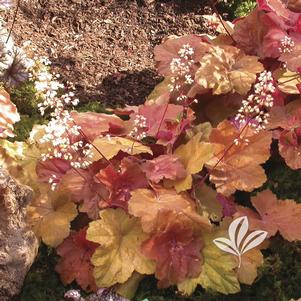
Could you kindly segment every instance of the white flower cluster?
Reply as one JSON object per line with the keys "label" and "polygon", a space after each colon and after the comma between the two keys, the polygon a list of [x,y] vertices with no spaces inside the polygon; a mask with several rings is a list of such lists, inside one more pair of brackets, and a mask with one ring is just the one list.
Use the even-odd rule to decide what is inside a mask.
{"label": "white flower cluster", "polygon": [[81,128],[75,124],[73,119],[68,110],[62,110],[59,115],[51,118],[45,129],[45,135],[41,138],[40,143],[48,143],[52,146],[48,148],[48,152],[41,155],[43,161],[44,160],[56,158],[63,159],[70,162],[70,165],[75,168],[86,168],[93,162],[91,161],[93,154],[92,149],[92,145],[88,142],[84,140],[81,132]]}
{"label": "white flower cluster", "polygon": [[274,100],[273,94],[275,90],[274,80],[270,71],[263,71],[258,78],[258,82],[254,86],[254,93],[249,95],[246,100],[243,100],[241,108],[238,110],[238,114],[235,116],[235,120],[242,124],[247,122],[255,129],[255,133],[266,128],[266,124],[268,124],[269,112],[270,108],[273,106]]}
{"label": "white flower cluster", "polygon": [[[179,58],[173,58],[170,64],[170,68],[172,75],[170,80],[171,82],[169,85],[170,93],[175,91],[179,92],[181,88],[183,82],[188,85],[192,85],[194,82],[192,75],[192,67],[194,63],[193,57],[194,53],[194,49],[188,44],[184,44],[178,52]],[[178,102],[182,102],[186,100],[187,96],[181,92],[177,99]]]}
{"label": "white flower cluster", "polygon": [[53,191],[55,191],[59,182],[56,175],[54,174],[52,174],[49,179],[48,182],[50,184],[52,192]]}
{"label": "white flower cluster", "polygon": [[280,40],[280,44],[279,51],[282,53],[291,53],[293,51],[295,44],[291,37],[286,36]]}
{"label": "white flower cluster", "polygon": [[[63,159],[70,162],[70,165],[75,168],[86,168],[92,163],[91,161],[93,154],[92,150],[92,146],[89,142],[82,140],[78,140],[83,138],[81,134],[80,127],[76,125],[72,124],[73,119],[70,116],[68,111],[64,111],[60,118],[52,118],[48,124],[46,128],[46,133],[39,142],[44,143],[50,143],[52,147],[48,148],[48,152],[41,155],[42,160],[57,158]],[[74,142],[72,141],[75,139],[79,141]],[[65,117],[62,116],[64,113]]]}
{"label": "white flower cluster", "polygon": [[[76,106],[79,102],[78,98],[74,98],[74,91],[68,92],[61,95],[59,93],[66,90],[66,86],[57,81],[58,76],[54,76],[49,72],[47,67],[51,62],[47,59],[43,58],[36,62],[40,68],[32,67],[32,79],[35,80],[35,86],[42,100],[38,107],[42,116],[49,110],[51,118],[46,127],[45,134],[41,139],[41,143],[46,143],[52,146],[48,148],[47,153],[41,154],[42,160],[57,158],[67,160],[73,168],[87,168],[92,162],[93,153],[92,150],[92,145],[85,138],[81,130],[80,126],[76,125],[75,122],[67,108],[70,105]],[[52,187],[55,188],[55,183],[54,178],[50,178]],[[71,88],[73,87],[69,84]]]}
{"label": "white flower cluster", "polygon": [[[49,72],[49,67],[48,67],[51,63],[48,58],[41,57],[43,58],[36,59],[35,64],[31,69],[31,77],[34,81],[36,90],[43,100],[43,101],[37,105],[42,116],[44,115],[47,109],[54,110],[54,112],[50,115],[55,116],[62,111],[65,107],[70,105],[77,106],[79,102],[78,98],[74,98],[74,93],[73,91],[65,93],[61,95],[59,93],[67,89],[63,84],[58,81],[59,76],[58,74],[54,76],[53,74]],[[73,87],[69,84],[68,90],[73,89]]]}
{"label": "white flower cluster", "polygon": [[147,135],[145,130],[147,127],[147,122],[146,124],[147,119],[143,116],[139,114],[138,113],[135,117],[134,122],[134,127],[129,134],[132,137],[138,140],[140,140],[146,137]]}

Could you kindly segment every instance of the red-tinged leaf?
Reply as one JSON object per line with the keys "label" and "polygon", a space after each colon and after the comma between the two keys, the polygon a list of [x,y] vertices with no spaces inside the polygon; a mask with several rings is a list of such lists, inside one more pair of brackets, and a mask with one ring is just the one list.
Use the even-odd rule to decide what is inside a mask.
{"label": "red-tinged leaf", "polygon": [[81,127],[81,129],[84,134],[88,139],[91,143],[96,137],[106,133],[115,134],[121,134],[124,130],[124,123],[122,119],[115,115],[103,114],[104,113],[87,112],[81,113],[75,112],[71,112],[71,116],[76,124]]}
{"label": "red-tinged leaf", "polygon": [[275,136],[279,141],[279,153],[284,159],[286,163],[289,167],[293,169],[297,169],[301,168],[301,129],[300,125],[301,119],[301,100],[296,100],[291,102],[285,106],[279,107],[274,107],[270,113],[269,128],[274,129]]}
{"label": "red-tinged leaf", "polygon": [[251,201],[258,213],[248,208],[238,206],[235,217],[242,216],[248,216],[250,230],[262,230],[267,231],[269,237],[274,236],[279,231],[283,238],[289,241],[301,240],[301,228],[297,226],[300,222],[301,218],[301,204],[298,204],[292,200],[277,200],[276,196],[269,190],[266,190],[259,193],[255,197],[251,197]]}
{"label": "red-tinged leaf", "polygon": [[140,188],[145,188],[149,185],[145,175],[137,161],[133,158],[124,158],[121,162],[120,166],[120,170],[117,172],[118,169],[115,169],[110,165],[104,169],[101,170],[95,177],[96,181],[106,186],[109,191],[108,197],[101,202],[101,207],[120,207],[127,210],[128,202],[131,196],[131,191]]}
{"label": "red-tinged leaf", "polygon": [[277,106],[284,106],[285,102],[285,96],[278,87],[276,87],[274,93],[272,95],[274,99],[273,103],[275,108],[276,105]]}
{"label": "red-tinged leaf", "polygon": [[20,116],[15,105],[11,102],[10,97],[10,95],[3,89],[1,89],[0,92],[0,138],[13,137],[14,137],[13,130],[13,124],[19,121],[20,121]]}
{"label": "red-tinged leaf", "polygon": [[[171,104],[167,104],[159,105],[155,104],[153,105],[143,105],[139,107],[138,114],[146,118],[146,122],[147,130],[146,128],[147,135],[156,138],[160,138],[159,143],[165,144],[174,143],[174,141],[181,133],[194,119],[193,111],[189,109],[187,113],[187,117],[183,117],[184,110],[183,106]],[[131,115],[133,121],[136,117],[136,115]]]}
{"label": "red-tinged leaf", "polygon": [[182,282],[187,278],[193,278],[198,276],[201,271],[202,260],[201,255],[202,242],[199,238],[195,236],[193,226],[188,219],[181,215],[177,215],[171,212],[161,211],[158,220],[158,227],[156,232],[146,241],[142,245],[142,251],[145,256],[156,261],[156,269],[155,276],[159,280],[158,287],[165,287]]}
{"label": "red-tinged leaf", "polygon": [[159,183],[164,178],[172,180],[181,179],[185,177],[187,173],[183,165],[177,157],[173,155],[162,155],[152,160],[146,161],[141,167],[145,173],[147,178],[151,181],[155,183]]}
{"label": "red-tinged leaf", "polygon": [[51,183],[48,181],[52,181],[58,184],[66,173],[71,167],[69,161],[67,161],[62,159],[54,158],[44,161],[40,160],[37,164],[36,168],[36,172],[38,176],[40,181],[44,183]]}
{"label": "red-tinged leaf", "polygon": [[284,18],[289,19],[290,15],[290,11],[285,7],[284,3],[280,0],[257,0],[258,6],[259,9],[267,11],[276,13],[280,16]]}
{"label": "red-tinged leaf", "polygon": [[252,230],[263,230],[268,232],[268,237],[270,237],[275,235],[277,231],[277,229],[274,223],[270,224],[265,223],[261,220],[261,216],[258,213],[251,209],[246,207],[241,206],[237,206],[236,209],[236,213],[234,214],[234,218],[241,216],[246,216],[248,217],[249,225],[249,229]]}
{"label": "red-tinged leaf", "polygon": [[223,216],[225,217],[229,217],[233,216],[233,215],[236,211],[234,199],[233,197],[226,197],[221,194],[217,194],[217,200],[219,201],[223,208]]}
{"label": "red-tinged leaf", "polygon": [[267,57],[275,58],[279,57],[281,53],[280,51],[281,43],[281,39],[282,39],[287,36],[287,33],[283,30],[277,27],[276,27],[269,29],[268,33],[265,36],[263,40],[262,49],[264,56]]}
{"label": "red-tinged leaf", "polygon": [[298,18],[298,14],[291,11],[285,6],[285,2],[281,0],[258,0],[258,9],[266,11],[271,16],[273,20],[280,23],[281,22],[288,24],[286,25],[294,24]]}
{"label": "red-tinged leaf", "polygon": [[275,106],[271,109],[270,114],[268,125],[267,124],[268,129],[275,129],[279,128],[287,130],[289,130],[292,128],[296,127],[300,124],[301,118],[301,100],[297,98],[297,100],[291,102],[284,106]]}
{"label": "red-tinged leaf", "polygon": [[301,83],[298,83],[296,86],[298,90],[300,93],[301,95]]}
{"label": "red-tinged leaf", "polygon": [[154,51],[155,55],[155,60],[158,62],[157,66],[159,74],[166,75],[171,75],[170,65],[171,61],[175,58],[180,58],[179,51],[184,44],[189,44],[194,50],[193,60],[197,63],[200,59],[203,53],[203,49],[200,45],[200,43],[208,40],[204,37],[193,35],[189,35],[185,36],[179,37],[174,37],[170,38],[162,44],[155,47]]}
{"label": "red-tinged leaf", "polygon": [[280,134],[279,141],[279,151],[280,155],[284,158],[287,165],[292,169],[297,169],[301,168],[301,127],[299,126],[295,128],[293,127],[289,130],[285,130]]}
{"label": "red-tinged leaf", "polygon": [[246,54],[253,55],[257,55],[263,58],[262,47],[262,42],[265,35],[268,29],[268,28],[264,23],[264,12],[256,9],[246,17],[237,21],[235,24],[234,30],[233,37],[237,43],[237,47],[244,50]]}
{"label": "red-tinged leaf", "polygon": [[274,11],[270,11],[266,12],[261,9],[257,8],[246,17],[237,21],[234,30],[233,37],[237,43],[237,47],[244,50],[248,54],[257,55],[262,58],[269,57],[276,57],[280,55],[279,50],[280,41],[278,40],[287,35],[287,30],[296,27],[297,18],[296,14],[288,14],[288,19],[276,14]]}
{"label": "red-tinged leaf", "polygon": [[[301,16],[299,13],[299,16],[297,20],[294,25],[293,29],[292,29],[295,34],[300,34],[301,32]],[[300,0],[295,0],[298,1]]]}
{"label": "red-tinged leaf", "polygon": [[90,261],[91,256],[99,245],[90,241],[86,240],[86,229],[83,229],[78,232],[72,232],[69,237],[64,240],[64,242],[57,247],[57,252],[61,257],[55,269],[60,275],[62,282],[66,285],[76,281],[81,288],[87,291],[96,291],[97,289],[93,275],[93,266]]}
{"label": "red-tinged leaf", "polygon": [[[299,72],[297,71],[301,69],[301,44],[300,42],[298,43],[295,42],[295,46],[289,51],[282,54],[281,55],[279,58],[280,61],[285,63],[287,67],[290,71],[294,71]],[[300,86],[300,84],[298,84],[297,87]]]}
{"label": "red-tinged leaf", "polygon": [[100,169],[104,167],[101,163],[95,162],[87,169],[73,169],[69,170],[63,178],[61,184],[63,189],[69,192],[73,201],[81,204],[80,211],[88,214],[91,219],[97,219],[99,215],[99,205],[100,201],[106,198],[108,194],[108,192],[104,184],[95,181],[94,177]]}

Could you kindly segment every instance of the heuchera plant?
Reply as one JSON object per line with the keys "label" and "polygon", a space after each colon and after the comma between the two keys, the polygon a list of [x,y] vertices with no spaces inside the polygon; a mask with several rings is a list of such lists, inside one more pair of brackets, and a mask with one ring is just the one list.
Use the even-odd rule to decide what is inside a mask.
{"label": "heuchera plant", "polygon": [[[1,142],[1,161],[16,177],[33,188],[35,197],[28,209],[28,221],[41,241],[57,250],[60,259],[56,269],[65,285],[75,281],[86,291],[96,291],[100,288],[112,288],[128,297],[133,296],[136,285],[145,275],[154,274],[158,281],[158,286],[164,288],[175,285],[182,294],[191,295],[197,286],[225,294],[239,292],[241,283],[251,285],[257,277],[257,269],[265,262],[261,251],[277,233],[290,242],[301,240],[301,205],[292,200],[280,200],[269,190],[260,191],[251,198],[252,208],[235,203],[236,190],[251,192],[261,187],[267,179],[263,165],[277,148],[290,169],[301,169],[301,16],[296,5],[292,12],[279,0],[259,0],[256,8],[247,16],[231,23],[214,16],[204,16],[215,35],[189,35],[170,38],[154,49],[158,71],[165,78],[154,90],[143,105],[117,109],[111,114],[91,113],[78,113],[69,109],[78,103],[72,92],[58,93],[66,88],[57,83],[45,70],[33,73],[39,92],[44,99],[39,108],[42,114],[48,114],[51,118],[48,125],[35,125],[28,141],[21,143]],[[228,227],[235,218],[248,217],[250,233],[259,230],[268,232],[264,243],[245,253],[239,258],[218,248],[213,241],[218,238],[227,236]],[[12,125],[18,118],[15,108],[9,101],[9,95],[3,91],[0,98],[0,106],[9,106],[10,114],[5,116],[6,126],[0,121],[1,134],[11,135]]]}

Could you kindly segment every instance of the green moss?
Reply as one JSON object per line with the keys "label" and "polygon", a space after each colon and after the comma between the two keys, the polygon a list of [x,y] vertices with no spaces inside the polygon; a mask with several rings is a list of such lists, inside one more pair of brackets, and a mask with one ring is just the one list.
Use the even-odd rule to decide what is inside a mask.
{"label": "green moss", "polygon": [[34,124],[41,124],[45,122],[45,119],[41,118],[41,116],[37,115],[30,116],[26,115],[21,115],[21,120],[17,123],[14,125],[14,129],[15,137],[11,140],[18,141],[24,141],[28,138]]}
{"label": "green moss", "polygon": [[41,98],[37,95],[37,91],[35,87],[35,85],[33,81],[26,81],[20,85],[10,91],[10,94],[12,102],[15,103],[21,115],[22,114],[31,116],[39,114],[38,113],[37,105],[40,101],[41,103]]}
{"label": "green moss", "polygon": [[15,136],[13,140],[16,141],[23,141],[27,139],[32,128],[34,124],[40,123],[44,123],[44,118],[41,117],[38,111],[38,103],[42,101],[42,100],[38,95],[33,81],[27,81],[14,88],[10,91],[10,95],[12,102],[16,105],[19,112],[21,116],[21,120],[14,125],[14,129]]}
{"label": "green moss", "polygon": [[21,295],[17,296],[14,301],[58,301],[63,300],[63,296],[66,289],[61,282],[59,278],[54,269],[57,259],[55,255],[55,251],[46,247],[45,245],[41,245],[38,256],[35,262],[26,277],[22,290]]}
{"label": "green moss", "polygon": [[105,107],[104,104],[96,101],[92,101],[84,104],[80,104],[79,107],[76,108],[77,111],[82,112],[92,111],[91,112],[103,113],[107,112]]}
{"label": "green moss", "polygon": [[255,7],[256,5],[256,0],[231,0],[227,1],[221,1],[218,5],[218,9],[219,11],[224,13],[225,14],[231,19],[248,15]]}
{"label": "green moss", "polygon": [[271,161],[269,161],[267,165],[266,172],[268,177],[268,181],[264,186],[264,188],[268,188],[272,190],[276,194],[279,199],[292,199],[301,204],[301,169],[295,170],[290,169],[285,163],[282,159]]}
{"label": "green moss", "polygon": [[256,5],[256,1],[252,0],[246,0],[244,1],[235,1],[239,3],[238,4],[235,9],[234,13],[236,17],[242,17],[247,15],[254,9]]}

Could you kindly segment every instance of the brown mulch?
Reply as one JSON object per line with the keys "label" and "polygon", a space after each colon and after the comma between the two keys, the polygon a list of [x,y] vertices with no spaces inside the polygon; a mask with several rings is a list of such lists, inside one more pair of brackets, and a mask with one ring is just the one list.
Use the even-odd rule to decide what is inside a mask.
{"label": "brown mulch", "polygon": [[[206,2],[201,0],[91,0],[21,0],[21,6],[19,10],[13,32],[14,38],[18,45],[29,39],[38,47],[38,54],[48,56],[53,63],[54,71],[61,74],[63,79],[73,82],[79,92],[81,100],[85,101],[92,100],[101,101],[111,105],[118,104],[133,104],[142,103],[153,88],[160,80],[154,68],[153,48],[169,35],[179,35],[187,33],[200,33],[204,31],[201,16],[204,12]],[[13,18],[13,9],[6,17],[9,26]]]}

